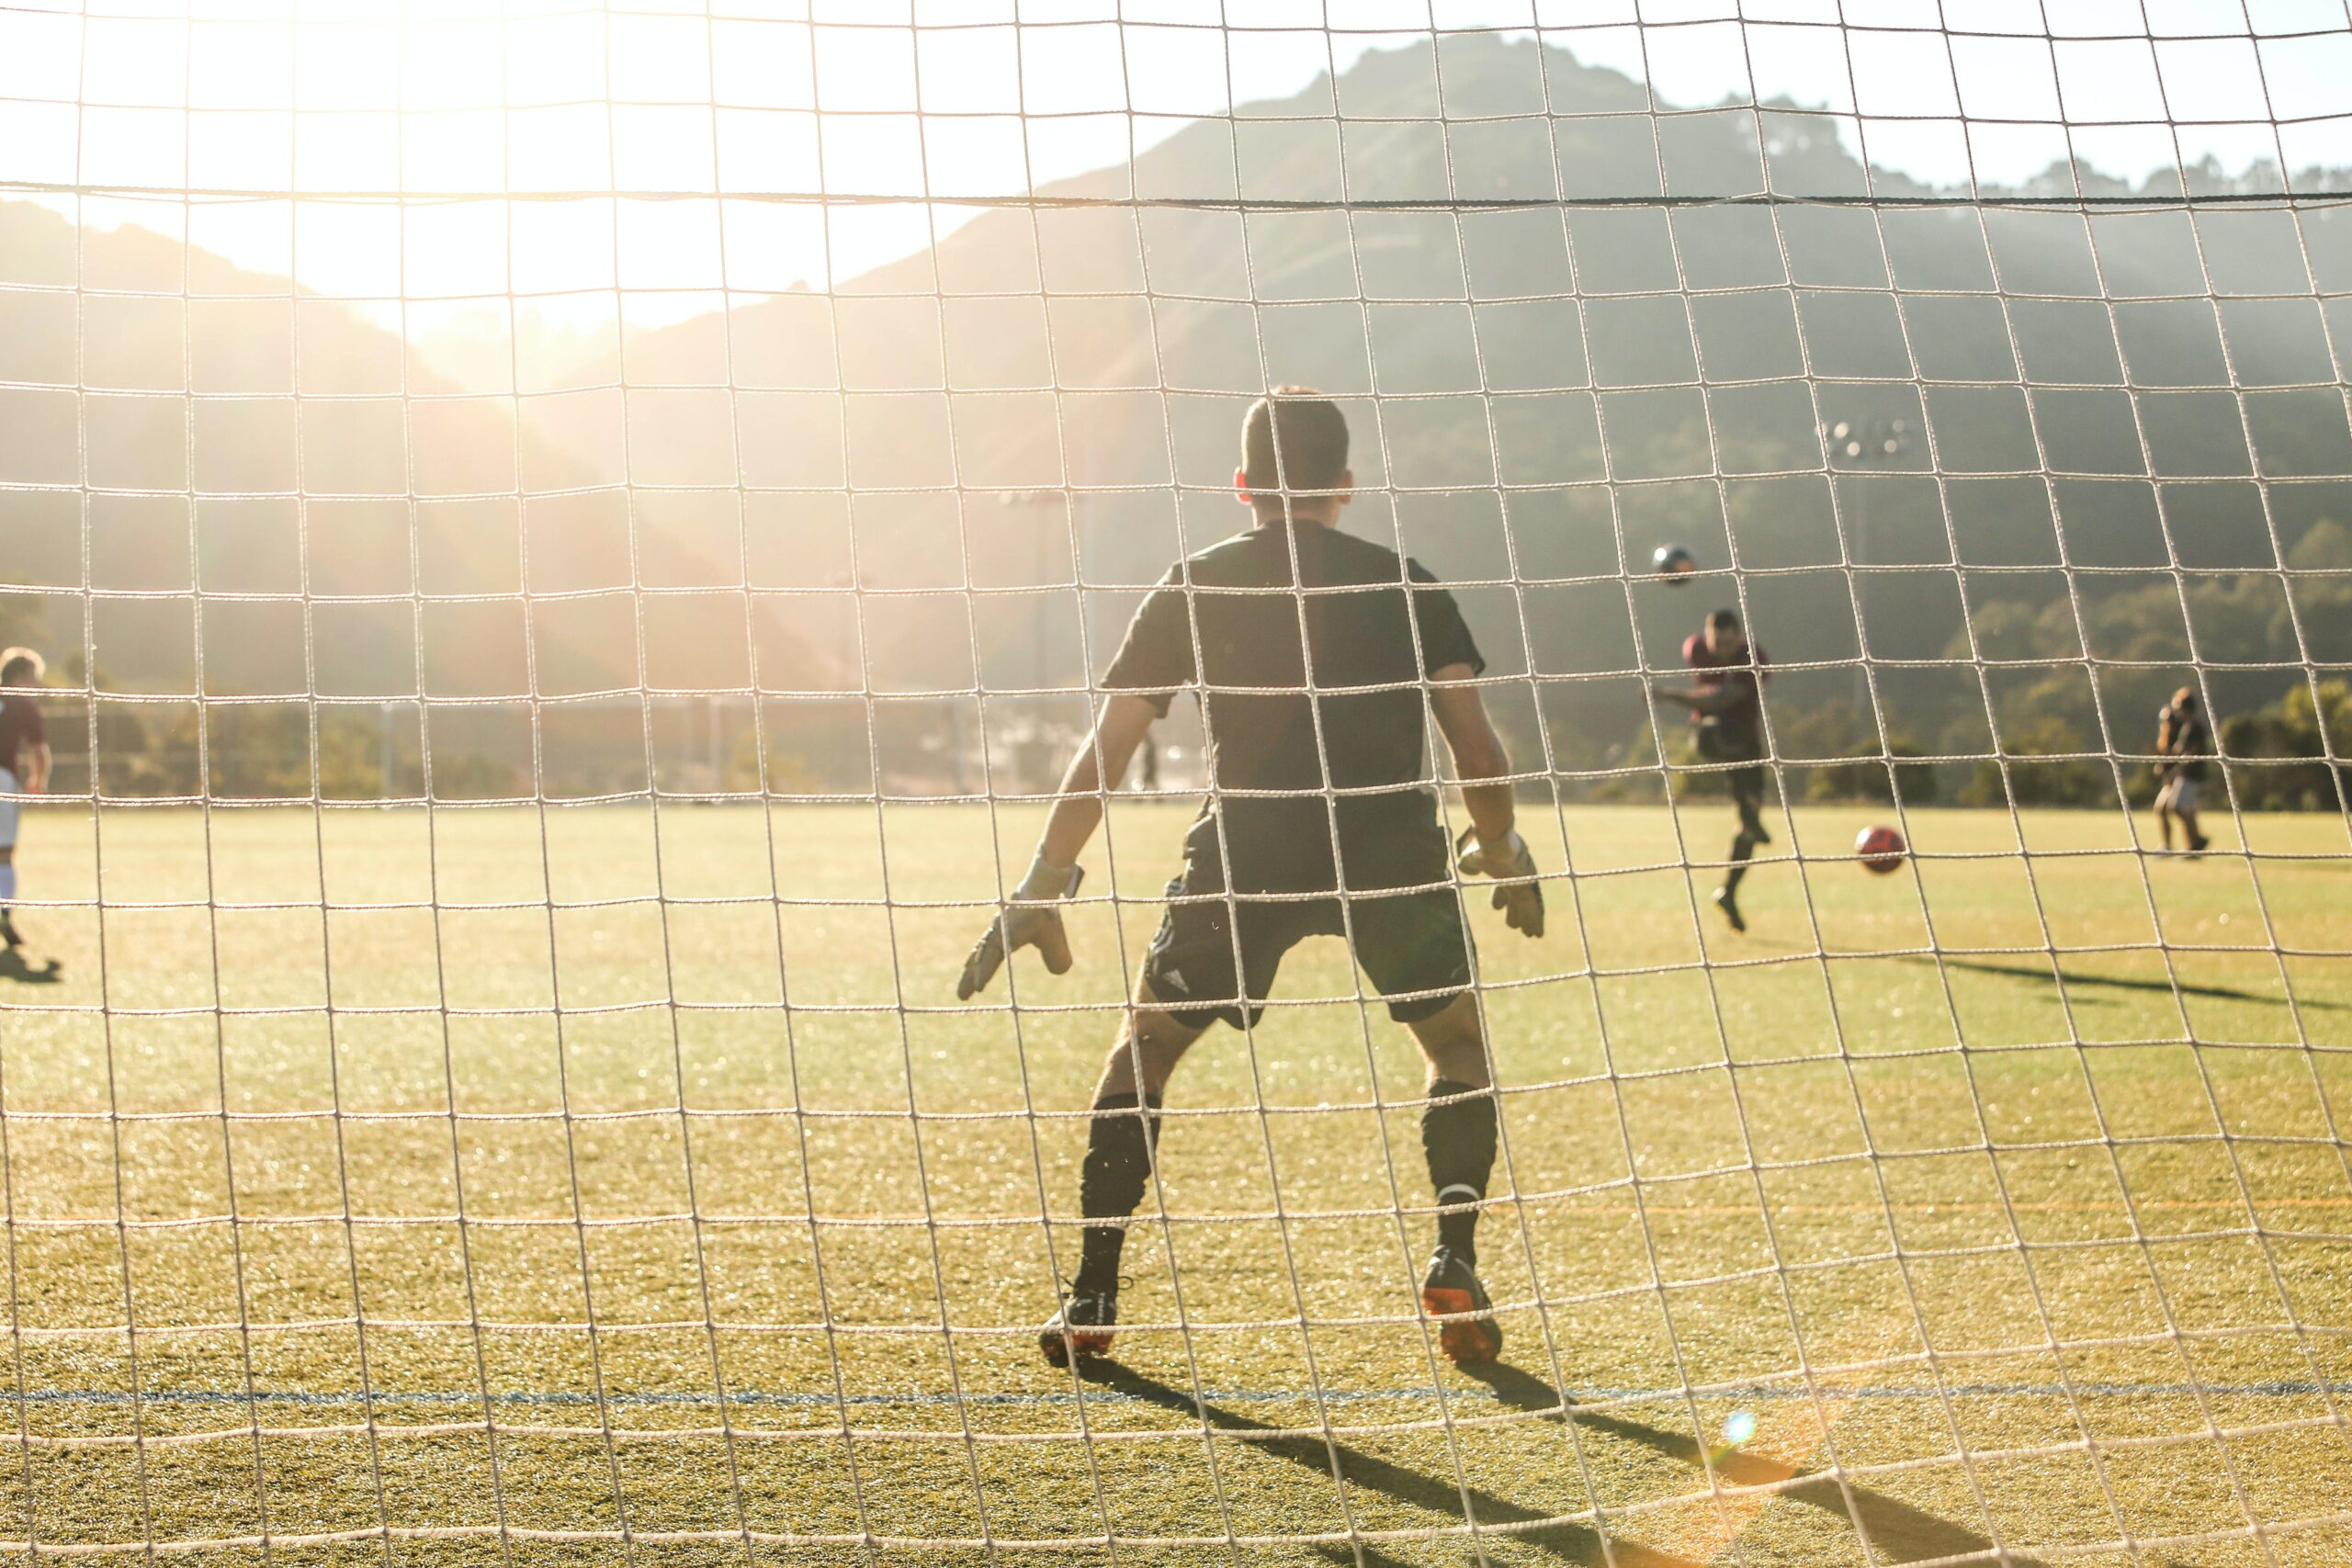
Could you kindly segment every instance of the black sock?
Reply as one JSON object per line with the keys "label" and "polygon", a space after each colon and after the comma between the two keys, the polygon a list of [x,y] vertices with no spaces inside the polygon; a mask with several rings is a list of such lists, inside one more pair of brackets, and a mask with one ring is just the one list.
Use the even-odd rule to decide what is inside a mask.
{"label": "black sock", "polygon": [[[1086,1219],[1127,1219],[1135,1213],[1145,1194],[1159,1123],[1158,1097],[1148,1097],[1140,1115],[1135,1095],[1111,1095],[1098,1100],[1091,1125],[1088,1149],[1081,1168],[1080,1208]],[[1080,1265],[1074,1287],[1083,1293],[1112,1293],[1116,1292],[1119,1265],[1126,1233],[1125,1226],[1090,1225],[1083,1230]]]}
{"label": "black sock", "polygon": [[[1492,1093],[1450,1078],[1438,1078],[1428,1087],[1430,1098],[1476,1094],[1479,1097],[1425,1107],[1422,1119],[1422,1140],[1432,1185],[1440,1204],[1462,1203],[1485,1197],[1497,1151],[1498,1138],[1496,1104]],[[1475,1265],[1477,1209],[1464,1209],[1438,1216],[1439,1244],[1453,1251],[1465,1264]]]}
{"label": "black sock", "polygon": [[1736,896],[1738,886],[1749,868],[1747,863],[1754,852],[1755,841],[1745,832],[1741,832],[1732,842],[1729,858],[1732,863],[1726,871],[1723,886],[1725,894]]}

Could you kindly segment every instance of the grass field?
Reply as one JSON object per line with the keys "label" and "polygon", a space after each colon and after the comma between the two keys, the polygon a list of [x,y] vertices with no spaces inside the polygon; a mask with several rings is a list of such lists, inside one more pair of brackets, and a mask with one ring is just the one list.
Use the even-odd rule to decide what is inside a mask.
{"label": "grass field", "polygon": [[[107,907],[21,910],[42,959],[0,977],[10,1365],[1,1377],[0,1536],[53,1550],[209,1540],[223,1562],[1310,1562],[1830,1564],[1959,1561],[2321,1564],[2352,1551],[2352,899],[2344,822],[2325,817],[2250,818],[2203,862],[2137,856],[2117,814],[2029,814],[2025,859],[2005,813],[1915,812],[1916,873],[1872,878],[1840,860],[1865,810],[1804,810],[1756,875],[1743,939],[1704,919],[1666,809],[1581,808],[1532,834],[1552,885],[1553,933],[1531,945],[1476,907],[1508,1141],[1481,1255],[1510,1338],[1502,1364],[1475,1378],[1436,1360],[1412,1297],[1429,1236],[1414,1054],[1328,941],[1299,951],[1255,1040],[1214,1033],[1178,1078],[1162,1149],[1165,1213],[1132,1244],[1117,1360],[1081,1382],[1040,1363],[1032,1334],[1055,1300],[1049,1243],[1068,1270],[1086,1091],[1174,856],[1182,807],[1137,802],[1114,813],[1122,902],[1080,912],[1071,976],[1018,967],[1022,1011],[954,1007],[954,975],[992,883],[989,817],[972,807],[663,808],[514,810],[46,809],[19,851],[27,897]],[[1686,809],[1692,859],[1719,854],[1727,810]],[[1018,874],[1036,818],[1006,812],[994,848]]]}

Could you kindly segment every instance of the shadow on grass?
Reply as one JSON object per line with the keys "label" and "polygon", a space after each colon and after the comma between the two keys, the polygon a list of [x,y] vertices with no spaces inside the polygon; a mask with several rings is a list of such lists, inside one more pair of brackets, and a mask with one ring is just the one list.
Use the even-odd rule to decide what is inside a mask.
{"label": "shadow on grass", "polygon": [[0,949],[0,979],[35,985],[57,984],[62,980],[62,961],[52,958],[38,967],[29,963],[18,949]]}
{"label": "shadow on grass", "polygon": [[[1608,1413],[1577,1411],[1566,1406],[1578,1427],[1638,1443],[1681,1463],[1702,1469],[1711,1457],[1715,1473],[1725,1485],[1778,1485],[1780,1497],[1822,1510],[1860,1528],[1876,1551],[1873,1560],[1897,1563],[1991,1554],[1996,1549],[1989,1537],[1850,1482],[1843,1489],[1832,1475],[1811,1475],[1771,1460],[1734,1450],[1705,1455],[1692,1437]],[[1558,1421],[1563,1419],[1564,1401],[1549,1383],[1516,1368],[1498,1363],[1463,1368],[1464,1373],[1487,1385],[1504,1404]],[[2041,1568],[2036,1559],[2014,1551],[1999,1560],[2017,1568]],[[1618,1561],[1627,1561],[1621,1547]]]}
{"label": "shadow on grass", "polygon": [[[1702,1568],[1694,1561],[1612,1540],[1605,1551],[1600,1537],[1589,1526],[1551,1519],[1549,1515],[1478,1488],[1462,1486],[1451,1478],[1423,1473],[1315,1435],[1287,1434],[1247,1439],[1253,1448],[1326,1476],[1336,1473],[1350,1484],[1433,1513],[1488,1525],[1517,1526],[1508,1535],[1558,1560],[1592,1568]],[[1217,1432],[1244,1434],[1277,1432],[1276,1425],[1196,1400],[1190,1393],[1112,1360],[1085,1363],[1083,1375],[1087,1382],[1193,1419],[1204,1419]],[[1385,1565],[1396,1562],[1366,1542],[1360,1552],[1339,1547],[1330,1553],[1339,1560]]]}
{"label": "shadow on grass", "polygon": [[[1086,1363],[1082,1374],[1088,1383],[1209,1425],[1216,1432],[1239,1434],[1263,1452],[1433,1514],[1513,1528],[1504,1532],[1555,1559],[1593,1568],[1702,1568],[1695,1561],[1613,1539],[1605,1543],[1591,1527],[1565,1521],[1447,1476],[1426,1474],[1314,1434],[1246,1437],[1280,1431],[1276,1425],[1227,1410],[1114,1360]],[[1991,1555],[1996,1550],[1991,1538],[1865,1487],[1804,1472],[1759,1456],[1734,1452],[1705,1455],[1691,1437],[1611,1414],[1574,1412],[1547,1382],[1514,1367],[1496,1364],[1463,1369],[1508,1405],[1559,1423],[1571,1414],[1581,1427],[1639,1444],[1678,1462],[1703,1471],[1711,1456],[1715,1474],[1727,1485],[1777,1485],[1780,1496],[1859,1525],[1882,1562],[1903,1562]],[[1365,1543],[1360,1552],[1336,1547],[1329,1553],[1338,1560],[1385,1565],[1396,1561]],[[2002,1560],[2016,1568],[2040,1568],[2033,1558],[2013,1553]]]}
{"label": "shadow on grass", "polygon": [[[2102,987],[2191,996],[2244,1002],[2285,1006],[2287,998],[2224,986],[2194,984],[2171,980],[2087,975],[2036,965],[1999,964],[1950,957],[1938,958],[1910,954],[1905,961],[1976,973],[2063,984],[2069,987]],[[2309,1009],[2341,1010],[2345,1003],[2298,997],[2297,1006]]]}

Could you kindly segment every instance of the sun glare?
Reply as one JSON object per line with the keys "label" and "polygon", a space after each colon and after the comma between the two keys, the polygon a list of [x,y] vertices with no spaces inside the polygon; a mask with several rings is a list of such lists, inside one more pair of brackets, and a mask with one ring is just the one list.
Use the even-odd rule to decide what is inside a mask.
{"label": "sun glare", "polygon": [[902,8],[835,6],[807,16],[707,15],[567,6],[277,7],[202,0],[187,15],[22,13],[9,17],[0,60],[0,180],[121,193],[84,198],[84,220],[178,231],[255,270],[291,271],[308,289],[339,299],[517,296],[553,319],[601,308],[564,294],[820,288],[923,247],[975,213],[956,200],[998,197],[1125,160],[1199,116],[1223,113],[1239,96],[1290,94],[1374,42],[1295,31],[1227,38],[1175,6],[1169,26],[1120,26],[1107,19],[1015,28],[1011,6],[963,7],[953,28],[913,28]]}
{"label": "sun glare", "polygon": [[[1260,113],[1429,24],[1428,6],[1385,4],[1266,6],[1238,20],[1209,0],[1118,7],[1101,0],[1016,8],[1010,0],[677,10],[662,4],[296,5],[205,0],[174,8],[119,0],[96,14],[15,9],[0,19],[0,183],[73,206],[81,222],[155,228],[392,322],[388,299],[503,300],[558,323],[614,316],[619,292],[645,317],[694,314],[711,292],[831,287],[930,244],[1000,197],[1123,163],[1202,117]],[[1585,62],[1650,81],[1662,101],[1687,106],[1774,99],[1829,108],[1840,141],[1929,185],[2024,181],[2074,153],[2127,180],[2209,156],[2231,170],[2281,154],[2291,164],[2352,160],[2352,131],[2299,112],[2331,96],[2341,60],[2300,41],[2104,38],[2094,26],[2056,40],[1888,28],[1851,32],[1848,58],[1819,49],[1815,6],[1760,23],[1704,4],[1647,29],[1607,6],[1559,13],[1500,0],[1440,6],[1442,25],[1536,31]],[[1501,107],[1448,104],[1449,117],[1473,119]]]}

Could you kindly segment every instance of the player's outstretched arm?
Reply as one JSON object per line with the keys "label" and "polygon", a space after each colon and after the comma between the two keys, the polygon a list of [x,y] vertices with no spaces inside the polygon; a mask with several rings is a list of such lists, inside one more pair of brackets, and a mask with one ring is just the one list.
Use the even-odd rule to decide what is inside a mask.
{"label": "player's outstretched arm", "polygon": [[959,1000],[967,1000],[989,985],[1011,952],[1035,945],[1052,974],[1065,974],[1074,963],[1057,904],[1076,892],[1084,874],[1077,862],[1102,818],[1105,791],[1118,786],[1134,754],[1161,713],[1157,705],[1145,697],[1124,694],[1109,698],[1094,730],[1069,762],[1030,869],[969,953],[956,987]]}
{"label": "player's outstretched arm", "polygon": [[1720,713],[1736,705],[1744,694],[1727,682],[1713,688],[1651,685],[1650,695],[1654,702],[1678,705],[1698,714]]}
{"label": "player's outstretched arm", "polygon": [[1454,664],[1433,671],[1430,699],[1433,712],[1453,759],[1472,827],[1464,833],[1459,868],[1465,874],[1484,874],[1498,879],[1493,907],[1505,911],[1509,925],[1532,938],[1542,936],[1544,927],[1544,899],[1532,853],[1515,829],[1515,806],[1508,751],[1493,727],[1469,664]]}

